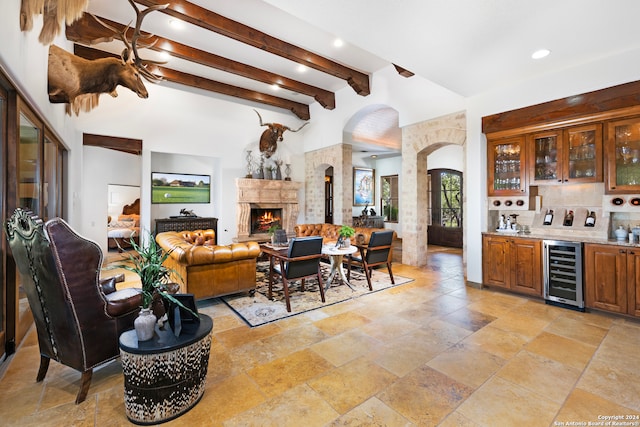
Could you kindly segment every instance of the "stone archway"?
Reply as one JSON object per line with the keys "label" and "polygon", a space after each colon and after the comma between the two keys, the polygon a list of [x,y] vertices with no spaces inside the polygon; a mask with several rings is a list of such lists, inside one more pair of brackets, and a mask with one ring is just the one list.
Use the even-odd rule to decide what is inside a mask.
{"label": "stone archway", "polygon": [[[466,112],[461,112],[407,126],[402,129],[402,191],[400,203],[400,213],[402,224],[403,263],[414,266],[424,266],[427,258],[419,256],[427,252],[427,224],[426,215],[428,211],[427,192],[422,190],[428,187],[427,176],[427,158],[428,154],[445,145],[456,144],[464,147],[466,140]],[[466,197],[463,191],[463,210],[466,210]],[[463,252],[466,251],[466,244],[463,244]]]}
{"label": "stone archway", "polygon": [[353,198],[353,191],[351,185],[352,161],[352,146],[345,144],[339,144],[333,146],[305,153],[305,223],[324,223],[324,217],[325,190],[324,181],[325,171],[328,166],[334,167],[334,187],[342,190],[334,193],[334,224],[352,224],[352,212],[351,205]]}

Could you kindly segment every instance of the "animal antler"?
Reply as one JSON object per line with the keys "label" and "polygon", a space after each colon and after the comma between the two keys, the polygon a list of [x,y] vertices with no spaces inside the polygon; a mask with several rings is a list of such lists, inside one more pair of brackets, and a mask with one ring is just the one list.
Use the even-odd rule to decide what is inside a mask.
{"label": "animal antler", "polygon": [[[130,42],[127,37],[127,33],[131,27],[131,21],[123,31],[119,31],[96,16],[91,14],[95,20],[103,26],[113,32],[126,45],[121,54],[122,61],[132,63],[144,78],[151,82],[157,82],[162,81],[162,77],[154,74],[146,68],[151,64],[163,64],[167,61],[142,60],[138,54],[138,43],[140,38],[147,39],[153,37],[153,34],[142,36],[141,31],[142,21],[148,13],[158,10],[166,9],[169,5],[169,3],[162,5],[155,5],[141,11],[132,0],[128,0],[136,13],[136,21],[133,35]],[[112,41],[114,37],[105,37],[92,40],[91,44],[96,43]],[[157,39],[151,43],[145,45],[141,48],[149,48],[155,45]]]}

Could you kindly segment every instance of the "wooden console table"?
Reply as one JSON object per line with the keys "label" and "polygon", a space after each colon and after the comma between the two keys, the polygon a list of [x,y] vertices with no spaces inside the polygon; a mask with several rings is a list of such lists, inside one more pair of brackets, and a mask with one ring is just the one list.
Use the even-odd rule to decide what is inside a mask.
{"label": "wooden console table", "polygon": [[210,217],[178,217],[174,218],[164,218],[156,219],[156,234],[159,233],[169,231],[198,230],[213,229],[215,233],[215,244],[217,244],[217,223],[218,219]]}

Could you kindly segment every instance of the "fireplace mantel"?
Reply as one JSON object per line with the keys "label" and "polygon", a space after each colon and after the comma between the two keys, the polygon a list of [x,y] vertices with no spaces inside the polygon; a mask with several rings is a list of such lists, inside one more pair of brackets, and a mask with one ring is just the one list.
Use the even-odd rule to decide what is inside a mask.
{"label": "fireplace mantel", "polygon": [[265,209],[282,208],[282,226],[285,231],[292,233],[297,221],[299,211],[298,202],[298,191],[303,186],[301,182],[278,180],[236,178],[237,196],[237,235],[234,240],[238,242],[252,241],[264,241],[269,239],[268,234],[251,234],[250,213],[252,207]]}

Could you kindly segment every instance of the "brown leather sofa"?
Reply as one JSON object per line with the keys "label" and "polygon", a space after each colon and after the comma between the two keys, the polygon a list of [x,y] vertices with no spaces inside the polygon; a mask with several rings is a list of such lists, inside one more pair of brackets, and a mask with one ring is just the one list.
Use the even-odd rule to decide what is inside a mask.
{"label": "brown leather sofa", "polygon": [[[321,223],[317,224],[297,224],[294,229],[296,237],[315,236],[322,236],[324,242],[337,242],[339,235],[339,231],[342,226],[341,224],[334,224]],[[368,244],[372,232],[377,231],[386,230],[382,228],[353,227],[355,231],[355,242],[353,239],[351,243],[362,244]],[[394,238],[397,236],[394,230]]]}
{"label": "brown leather sofa", "polygon": [[205,299],[256,289],[256,260],[261,252],[258,242],[236,243],[224,246],[214,245],[214,230],[178,231],[173,231],[158,233],[155,240],[162,248],[170,253],[164,264],[176,272],[172,276],[172,280],[180,284],[180,293],[193,293],[196,299]]}

